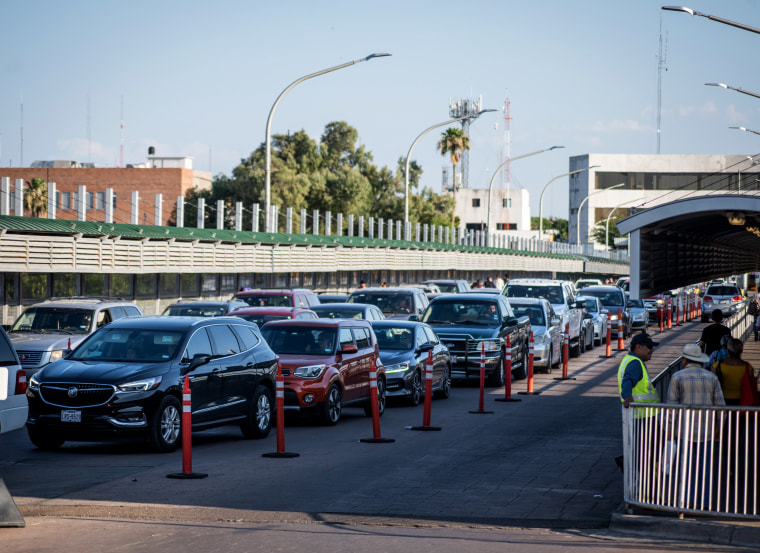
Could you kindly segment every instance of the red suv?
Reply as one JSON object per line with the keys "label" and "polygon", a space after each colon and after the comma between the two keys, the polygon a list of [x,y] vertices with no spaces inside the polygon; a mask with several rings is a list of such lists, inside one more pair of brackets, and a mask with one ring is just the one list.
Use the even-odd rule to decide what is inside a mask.
{"label": "red suv", "polygon": [[248,289],[242,290],[235,294],[232,298],[244,301],[251,307],[268,306],[300,307],[307,308],[312,305],[318,305],[320,301],[317,295],[312,290],[295,288],[296,289]]}
{"label": "red suv", "polygon": [[386,382],[385,371],[379,359],[379,350],[376,337],[369,321],[356,319],[317,319],[313,320],[285,320],[266,323],[262,329],[263,337],[278,355],[284,380],[285,409],[318,414],[326,425],[334,425],[339,421],[344,406],[363,406],[366,415],[371,417],[370,373],[374,362],[376,369],[379,414],[383,413],[386,401]]}

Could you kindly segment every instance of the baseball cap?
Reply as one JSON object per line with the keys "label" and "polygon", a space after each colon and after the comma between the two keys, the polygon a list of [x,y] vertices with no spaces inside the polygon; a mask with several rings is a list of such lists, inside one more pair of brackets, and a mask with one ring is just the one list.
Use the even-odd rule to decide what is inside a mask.
{"label": "baseball cap", "polygon": [[631,340],[630,345],[631,349],[638,345],[643,345],[649,347],[655,347],[660,343],[652,341],[651,337],[646,333],[642,332],[642,333],[634,335]]}

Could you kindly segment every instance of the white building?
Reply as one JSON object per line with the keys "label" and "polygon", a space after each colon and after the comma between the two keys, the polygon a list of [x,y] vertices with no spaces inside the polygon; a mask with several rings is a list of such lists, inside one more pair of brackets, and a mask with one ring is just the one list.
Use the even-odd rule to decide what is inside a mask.
{"label": "white building", "polygon": [[571,244],[593,242],[591,233],[597,222],[605,223],[613,210],[612,218],[626,216],[629,209],[645,209],[684,198],[735,192],[745,194],[760,194],[760,157],[743,155],[639,155],[617,154],[588,154],[569,158],[569,171],[598,166],[579,173],[571,180],[569,195],[569,240]]}
{"label": "white building", "polygon": [[489,190],[485,188],[466,188],[457,190],[456,199],[455,215],[460,219],[461,227],[471,230],[480,231],[485,230],[490,220],[491,236],[498,236],[509,229],[511,236],[530,236],[530,216],[529,193],[524,189],[512,189],[508,191],[501,189],[491,189],[490,216],[489,220],[488,204]]}

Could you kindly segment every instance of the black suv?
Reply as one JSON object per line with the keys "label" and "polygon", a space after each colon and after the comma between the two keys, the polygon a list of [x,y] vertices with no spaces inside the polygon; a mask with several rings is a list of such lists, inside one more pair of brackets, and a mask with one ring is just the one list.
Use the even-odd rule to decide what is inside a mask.
{"label": "black suv", "polygon": [[121,319],[98,330],[62,359],[43,368],[31,378],[27,392],[29,415],[26,426],[32,442],[39,448],[54,449],[68,441],[101,441],[122,438],[143,438],[159,453],[175,450],[181,439],[181,404],[184,376],[189,375],[191,393],[193,430],[198,430],[231,423],[239,424],[246,438],[265,438],[271,430],[277,358],[263,339],[256,325],[235,317],[198,318],[153,316]]}

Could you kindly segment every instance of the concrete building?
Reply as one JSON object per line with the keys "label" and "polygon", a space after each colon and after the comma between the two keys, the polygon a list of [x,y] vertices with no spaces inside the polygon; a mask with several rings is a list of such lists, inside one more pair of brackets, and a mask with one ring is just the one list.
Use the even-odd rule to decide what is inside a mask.
{"label": "concrete building", "polygon": [[625,217],[632,209],[640,210],[653,207],[684,198],[693,198],[713,194],[739,193],[746,194],[760,194],[760,156],[736,155],[639,155],[617,154],[586,154],[571,157],[569,161],[569,171],[598,166],[577,174],[577,178],[572,179],[569,192],[569,240],[571,244],[593,242],[592,232],[595,225],[600,222],[604,224],[614,209],[611,218]]}
{"label": "concrete building", "polygon": [[156,194],[162,194],[161,221],[165,226],[173,214],[178,196],[184,197],[187,191],[195,187],[209,190],[212,180],[211,172],[192,170],[192,158],[149,156],[146,163],[120,168],[95,168],[73,161],[37,161],[27,168],[0,168],[0,176],[9,178],[10,205],[9,215],[23,215],[16,212],[15,190],[19,179],[28,182],[35,178],[40,178],[49,183],[55,183],[55,189],[57,218],[76,220],[79,186],[86,186],[87,221],[105,221],[105,195],[107,189],[113,189],[115,197],[113,215],[114,223],[130,223],[131,211],[131,195],[134,190],[139,194],[138,224],[154,224]]}
{"label": "concrete building", "polygon": [[[530,232],[530,215],[529,194],[526,189],[510,189],[508,194],[505,189],[500,188],[491,190],[491,210],[490,217],[491,235],[496,236],[510,229],[512,236],[527,236]],[[481,231],[486,229],[486,225],[489,220],[488,207],[488,189],[467,188],[457,190],[455,214],[460,218],[461,226],[469,230]]]}

